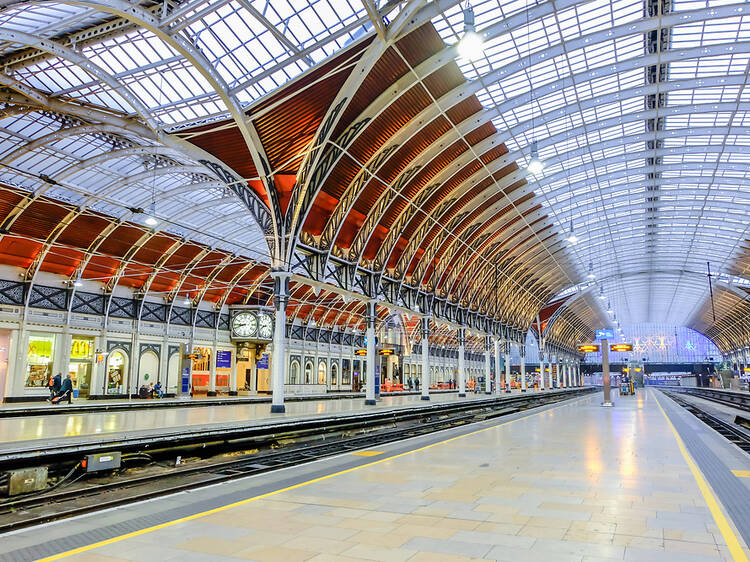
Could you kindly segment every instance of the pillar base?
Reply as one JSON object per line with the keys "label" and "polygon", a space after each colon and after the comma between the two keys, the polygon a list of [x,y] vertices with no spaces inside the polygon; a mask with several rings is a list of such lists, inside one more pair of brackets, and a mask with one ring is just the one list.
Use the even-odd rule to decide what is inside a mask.
{"label": "pillar base", "polygon": [[217,392],[215,391],[207,391],[207,397],[213,397],[217,396]]}
{"label": "pillar base", "polygon": [[612,407],[615,405],[611,402],[602,402],[601,405],[603,407]]}
{"label": "pillar base", "polygon": [[487,395],[491,395],[494,393],[491,391],[485,391],[485,394]]}
{"label": "pillar base", "polygon": [[466,393],[460,393],[459,392],[458,397],[463,398],[461,397],[466,397]]}
{"label": "pillar base", "polygon": [[527,390],[525,389],[521,389],[522,394],[523,393],[527,392]]}
{"label": "pillar base", "polygon": [[238,391],[229,391],[228,395],[231,396],[238,396]]}
{"label": "pillar base", "polygon": [[273,404],[271,407],[271,413],[285,413],[285,407],[282,403],[281,405]]}
{"label": "pillar base", "polygon": [[365,401],[365,405],[372,406],[376,405],[376,400],[372,399],[366,399]]}
{"label": "pillar base", "polygon": [[424,401],[428,401],[430,400],[430,396],[428,395],[422,395],[420,399]]}

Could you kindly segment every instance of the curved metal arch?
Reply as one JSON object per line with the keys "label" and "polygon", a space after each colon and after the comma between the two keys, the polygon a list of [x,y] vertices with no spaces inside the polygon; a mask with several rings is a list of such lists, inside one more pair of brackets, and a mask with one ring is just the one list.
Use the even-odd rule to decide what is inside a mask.
{"label": "curved metal arch", "polygon": [[[455,245],[448,248],[449,254],[445,255],[441,261],[445,265],[439,273],[436,269],[433,275],[438,277],[435,286],[439,294],[448,294],[459,274],[475,263],[483,261],[482,254],[487,247],[494,246],[491,253],[496,254],[503,252],[505,256],[512,252],[513,244],[517,243],[517,237],[524,235],[528,230],[525,224],[521,223],[515,217],[492,210],[492,214],[484,223],[489,227],[500,221],[504,222],[495,226],[493,231],[487,233],[482,238],[466,243],[469,247]],[[548,229],[552,226],[542,220],[547,216],[543,208],[534,209],[540,205],[532,200],[524,204],[524,213],[530,223],[538,233]],[[502,240],[496,241],[502,236]]]}
{"label": "curved metal arch", "polygon": [[[515,213],[515,218],[521,221],[526,228],[530,230],[530,225],[522,219],[524,215],[519,211],[517,202],[526,197],[532,193],[528,185],[524,183],[508,193],[505,190],[518,183],[516,171],[501,178],[502,181],[494,180],[482,191],[469,201],[459,207],[457,203],[448,208],[432,227],[427,229],[414,248],[414,254],[403,273],[407,273],[411,267],[412,263],[417,263],[413,269],[412,278],[417,277],[421,286],[430,264],[445,246],[452,247],[456,246],[465,247],[465,242],[462,236],[468,228],[477,224],[480,218],[468,220],[472,214],[479,210],[488,196],[486,192],[492,190],[490,197],[500,194],[502,198],[495,202],[490,209],[499,208]],[[428,244],[421,256],[417,255],[431,233],[438,227],[438,231]],[[444,219],[448,220],[444,227],[441,223]],[[421,228],[416,231],[421,233]]]}
{"label": "curved metal arch", "polygon": [[[515,246],[513,251],[504,256],[500,267],[506,270],[506,277],[497,289],[499,294],[505,294],[508,287],[512,285],[519,286],[514,277],[520,270],[532,274],[540,264],[546,261],[545,253],[552,255],[563,252],[566,247],[566,243],[558,238],[554,232],[540,241],[530,236]],[[481,287],[487,284],[489,277],[495,273],[493,257],[491,253],[486,260],[480,262],[476,277],[472,276],[471,282],[476,279],[477,283],[470,283],[475,287]],[[555,273],[555,269],[548,269],[541,277]],[[460,296],[461,301],[466,299],[465,287]],[[455,292],[458,288],[452,288],[450,293]],[[468,280],[464,285],[469,286]]]}
{"label": "curved metal arch", "polygon": [[127,158],[131,156],[141,156],[160,155],[167,156],[174,159],[180,158],[184,155],[169,147],[156,145],[138,145],[131,147],[105,152],[95,156],[85,159],[81,159],[76,163],[71,164],[55,174],[55,179],[59,181],[76,174],[87,171],[87,169],[94,167],[112,160]]}
{"label": "curved metal arch", "polygon": [[[394,274],[397,279],[404,278],[417,252],[430,232],[436,227],[440,227],[441,223],[456,207],[457,201],[477,185],[491,178],[491,175],[497,173],[507,166],[506,159],[502,157],[489,163],[488,168],[482,167],[451,190],[431,212],[420,218],[420,224],[414,231],[396,264]],[[518,178],[517,171],[502,177],[499,181],[495,180],[495,184],[504,194],[504,189],[513,185]],[[508,201],[512,201],[511,196],[526,195],[531,188],[525,185],[504,196]],[[395,247],[395,243],[385,262],[388,263],[392,252]],[[417,214],[413,212],[412,219],[417,218]],[[403,227],[407,227],[408,222]]]}
{"label": "curved metal arch", "polygon": [[[257,264],[250,260],[230,279],[225,290],[221,295],[215,306],[217,313],[220,314],[228,299],[233,291],[242,280]],[[218,325],[218,317],[217,315],[217,327]],[[260,278],[263,275],[259,275]]]}
{"label": "curved metal arch", "polygon": [[[386,187],[368,213],[349,250],[349,260],[358,263],[362,262],[362,256],[376,228],[392,203],[396,201],[402,193],[414,185],[412,181],[422,168],[419,164],[415,164],[410,168],[405,170],[405,174],[399,176],[396,181]],[[444,183],[449,181],[451,177],[476,160],[474,153],[484,156],[499,145],[492,135],[476,144],[472,148],[467,147],[464,153],[430,178],[426,178],[422,187],[415,194],[413,199],[409,201],[407,205],[417,205],[416,200],[426,199],[429,186],[440,182],[443,177],[448,176]],[[425,167],[442,154],[442,148],[447,148],[454,143],[463,140],[457,136],[452,143],[438,147]],[[494,160],[503,160],[502,156]]]}
{"label": "curved metal arch", "polygon": [[[532,198],[514,207],[506,201],[500,200],[487,207],[476,217],[462,228],[461,234],[455,236],[458,227],[450,229],[455,235],[441,241],[435,239],[438,246],[434,251],[427,250],[420,261],[425,264],[417,286],[425,285],[425,278],[428,272],[430,263],[440,256],[440,260],[427,279],[427,286],[433,286],[439,292],[446,274],[456,260],[460,264],[457,268],[464,269],[460,259],[466,256],[466,260],[480,248],[501,234],[505,236],[507,242],[520,232],[534,230],[539,220],[545,214],[539,202]],[[525,222],[519,220],[518,214],[522,214],[526,218]]]}
{"label": "curved metal arch", "polygon": [[[388,236],[381,243],[374,260],[375,267],[382,270],[386,268],[397,245],[403,231],[421,211],[421,205],[433,194],[441,190],[456,172],[452,170],[446,170],[446,180],[440,183],[432,182],[424,187],[410,205],[407,205],[395,219],[390,228]],[[401,257],[409,251],[412,255],[418,248],[413,246],[410,252],[409,247],[417,244],[416,239],[422,240],[434,228],[440,225],[440,221],[455,208],[456,203],[467,193],[481,183],[487,181],[491,182],[490,176],[484,168],[480,168],[477,172],[460,183],[444,195],[429,215],[434,219],[422,218],[419,225],[410,239]],[[489,163],[489,169],[491,173],[497,173],[513,163],[503,155]],[[408,268],[408,263],[402,262],[400,257],[395,268],[395,276],[401,279]],[[512,184],[505,185],[508,174],[501,179],[496,185],[503,185],[503,189]],[[492,182],[483,191],[492,187]]]}
{"label": "curved metal arch", "polygon": [[99,133],[108,133],[122,135],[124,131],[120,128],[115,126],[98,124],[86,124],[61,129],[42,136],[16,148],[1,159],[0,163],[7,165],[25,154],[46,146],[51,143],[70,137]]}
{"label": "curved metal arch", "polygon": [[[422,82],[422,73],[429,70],[424,76],[453,61],[441,51],[415,67],[412,72],[408,72],[399,78],[366,107],[347,127],[334,144],[329,140],[344,111],[344,105],[349,96],[353,96],[374,65],[391,45],[380,42],[376,39],[368,48],[349,77],[343,89],[344,95],[340,92],[323,122],[300,175],[299,188],[294,191],[290,205],[294,213],[288,213],[287,228],[296,240],[311,208],[310,203],[316,198],[332,171],[360,135],[396,100]],[[292,242],[288,256],[292,256],[297,242]],[[322,160],[323,155],[329,156]]]}
{"label": "curved metal arch", "polygon": [[167,308],[165,322],[165,333],[169,333],[171,322],[173,308],[183,284],[193,271],[211,251],[211,248],[204,247],[188,262],[173,289],[170,290],[169,293],[165,299],[167,302]]}
{"label": "curved metal arch", "polygon": [[[229,111],[245,142],[267,194],[272,210],[270,217],[273,222],[274,232],[278,237],[282,231],[277,221],[280,216],[279,202],[274,189],[267,177],[271,170],[264,153],[263,146],[247,119],[236,96],[230,94],[228,86],[217,70],[213,67],[199,48],[180,35],[180,31],[170,32],[169,25],[163,26],[161,20],[151,13],[124,0],[59,0],[66,4],[83,6],[92,8],[121,17],[146,29],[185,58],[203,77],[211,86]],[[264,223],[260,222],[262,229]]]}
{"label": "curved metal arch", "polygon": [[[194,336],[198,317],[197,311],[202,303],[206,293],[210,288],[217,276],[227,267],[238,259],[234,254],[228,254],[206,275],[202,286],[192,300],[193,302],[193,307],[196,312],[193,316],[191,328]],[[218,326],[218,321],[215,325]]]}

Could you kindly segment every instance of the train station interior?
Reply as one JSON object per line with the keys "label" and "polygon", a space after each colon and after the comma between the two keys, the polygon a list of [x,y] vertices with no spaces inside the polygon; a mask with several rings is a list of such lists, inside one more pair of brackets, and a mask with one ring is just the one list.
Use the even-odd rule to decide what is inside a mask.
{"label": "train station interior", "polygon": [[540,561],[749,562],[750,547],[750,3],[734,0],[0,0],[0,562],[42,560],[101,561]]}

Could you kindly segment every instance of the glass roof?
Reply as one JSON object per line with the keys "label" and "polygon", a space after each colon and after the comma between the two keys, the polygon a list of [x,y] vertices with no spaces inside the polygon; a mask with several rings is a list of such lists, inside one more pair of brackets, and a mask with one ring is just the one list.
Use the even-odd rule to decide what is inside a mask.
{"label": "glass roof", "polygon": [[[734,276],[733,263],[748,236],[747,164],[750,157],[750,89],[746,88],[750,58],[750,9],[746,3],[708,0],[617,0],[605,2],[590,0],[471,0],[479,31],[486,35],[484,55],[473,61],[457,59],[461,69],[492,116],[500,138],[522,166],[529,162],[531,141],[537,141],[545,169],[528,179],[560,232],[566,233],[572,220],[579,243],[566,249],[577,265],[573,280],[584,282],[589,262],[622,323],[653,322],[686,325],[707,297],[706,261],[717,275]],[[227,249],[267,255],[264,237],[242,206],[188,156],[165,147],[160,138],[190,125],[227,117],[233,104],[240,108],[257,101],[347,45],[373,33],[372,15],[393,19],[403,9],[421,5],[447,44],[455,44],[463,32],[463,2],[444,0],[437,2],[366,0],[182,0],[127,2],[91,0],[70,5],[63,2],[19,3],[0,12],[0,57],[8,80],[60,100],[73,100],[149,126],[151,135],[113,126],[105,131],[55,135],[64,126],[58,115],[37,111],[0,113],[0,180],[35,189],[45,186],[49,195],[75,201],[116,216],[127,216],[129,206],[146,206],[156,192],[164,227]],[[39,38],[54,40],[62,51],[44,52],[36,49]],[[118,19],[119,5],[134,8],[130,20]],[[59,181],[50,187],[39,179],[42,172]],[[656,13],[671,5],[670,10],[648,18],[644,5]],[[645,40],[660,29],[664,41]],[[194,46],[191,57],[184,56],[183,44]]]}
{"label": "glass roof", "polygon": [[[531,141],[536,140],[545,166],[541,174],[527,176],[562,233],[568,233],[571,221],[579,242],[567,249],[577,258],[579,279],[584,281],[591,262],[598,281],[621,323],[662,322],[684,326],[708,296],[707,261],[714,274],[728,276],[748,234],[747,162],[750,155],[750,92],[746,87],[750,57],[750,11],[746,3],[674,1],[670,12],[651,18],[644,15],[644,2],[628,0],[608,2],[507,2],[472,0],[478,31],[485,33],[485,53],[474,61],[458,59],[466,78],[483,82],[478,96],[487,109],[496,111],[494,123],[512,153],[524,166],[529,161]],[[457,5],[433,21],[448,44],[457,42],[463,30],[463,5]],[[668,40],[649,49],[646,33],[661,28]],[[647,71],[663,64],[661,80],[654,80]],[[660,1],[646,1],[657,14]]]}

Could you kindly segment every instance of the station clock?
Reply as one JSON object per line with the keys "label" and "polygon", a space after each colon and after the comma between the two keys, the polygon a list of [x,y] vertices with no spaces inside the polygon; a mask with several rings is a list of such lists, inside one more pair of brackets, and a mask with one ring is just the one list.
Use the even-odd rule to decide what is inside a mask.
{"label": "station clock", "polygon": [[267,339],[269,340],[273,338],[273,320],[271,316],[263,313],[258,315],[258,334],[261,339]]}
{"label": "station clock", "polygon": [[231,326],[232,335],[237,338],[252,338],[256,336],[258,331],[258,319],[255,313],[251,312],[240,312],[234,316]]}
{"label": "station clock", "polygon": [[242,310],[235,313],[232,317],[230,325],[232,338],[244,340],[269,341],[273,339],[274,323],[273,317],[267,313],[261,310]]}

